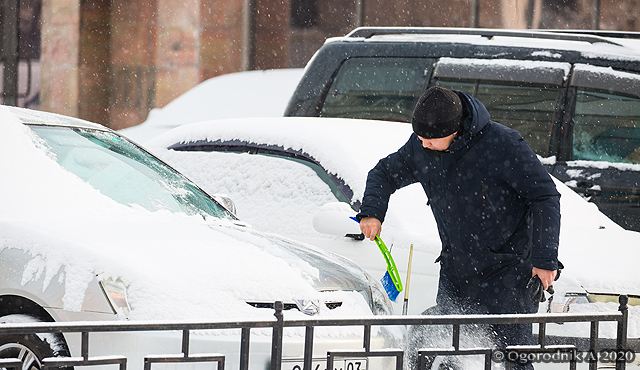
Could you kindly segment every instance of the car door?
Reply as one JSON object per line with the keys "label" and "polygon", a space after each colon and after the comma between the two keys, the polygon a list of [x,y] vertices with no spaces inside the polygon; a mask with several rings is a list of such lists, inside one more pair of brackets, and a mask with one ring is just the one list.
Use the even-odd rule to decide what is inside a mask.
{"label": "car door", "polygon": [[625,228],[640,231],[640,74],[618,71],[608,68],[582,64],[575,64],[570,83],[572,116],[566,118],[565,135],[560,155],[552,174],[577,192],[582,194],[598,205],[599,209],[617,223]]}

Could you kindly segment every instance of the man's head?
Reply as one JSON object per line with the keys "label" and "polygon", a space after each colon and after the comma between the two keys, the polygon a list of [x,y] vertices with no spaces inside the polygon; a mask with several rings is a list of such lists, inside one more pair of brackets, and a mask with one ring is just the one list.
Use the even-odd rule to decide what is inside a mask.
{"label": "man's head", "polygon": [[413,130],[421,139],[438,139],[448,137],[456,133],[460,129],[462,114],[462,104],[460,99],[457,94],[450,90],[439,87],[431,87],[420,97],[413,112],[412,121]]}

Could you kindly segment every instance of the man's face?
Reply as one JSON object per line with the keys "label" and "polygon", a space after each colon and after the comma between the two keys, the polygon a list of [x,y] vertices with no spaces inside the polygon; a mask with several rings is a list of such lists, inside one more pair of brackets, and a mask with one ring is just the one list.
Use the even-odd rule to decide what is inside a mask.
{"label": "man's face", "polygon": [[455,136],[455,133],[448,136],[442,138],[426,139],[419,136],[418,137],[421,142],[423,147],[432,150],[439,151],[443,151],[447,150],[453,141]]}

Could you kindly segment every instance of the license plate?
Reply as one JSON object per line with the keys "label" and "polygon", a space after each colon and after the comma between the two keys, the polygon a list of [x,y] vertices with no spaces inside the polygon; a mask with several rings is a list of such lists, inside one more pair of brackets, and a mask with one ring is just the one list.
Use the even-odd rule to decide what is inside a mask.
{"label": "license plate", "polygon": [[[334,361],[334,370],[367,370],[368,366],[368,358],[336,358]],[[304,362],[302,358],[283,358],[281,370],[303,370]],[[312,362],[311,370],[326,370],[326,359],[322,358],[314,358]]]}

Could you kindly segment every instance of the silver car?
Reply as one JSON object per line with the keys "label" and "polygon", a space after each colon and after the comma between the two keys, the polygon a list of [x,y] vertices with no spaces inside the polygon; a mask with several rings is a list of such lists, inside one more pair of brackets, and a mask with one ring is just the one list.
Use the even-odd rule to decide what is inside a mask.
{"label": "silver car", "polygon": [[[253,229],[233,215],[233,203],[221,196],[212,197],[171,167],[120,135],[99,125],[68,117],[0,105],[0,171],[3,175],[0,194],[0,322],[123,320],[224,320],[232,318],[273,318],[273,301],[285,301],[288,317],[391,314],[391,305],[380,285],[351,261],[331,253]],[[43,357],[77,355],[76,343],[61,335],[39,336],[0,337],[0,358],[18,357],[29,358],[36,369]],[[107,353],[114,348],[134,353],[145,350],[161,351],[166,341],[142,340],[134,337],[149,334],[132,333],[104,343],[95,353]],[[210,338],[204,335],[193,340],[202,341],[215,340],[219,348],[237,351],[237,338],[229,336]],[[337,347],[350,347],[348,332],[344,338],[333,337]],[[362,342],[357,338],[351,343],[357,348]],[[226,363],[234,369],[234,358]]]}

